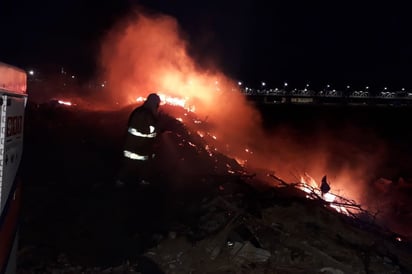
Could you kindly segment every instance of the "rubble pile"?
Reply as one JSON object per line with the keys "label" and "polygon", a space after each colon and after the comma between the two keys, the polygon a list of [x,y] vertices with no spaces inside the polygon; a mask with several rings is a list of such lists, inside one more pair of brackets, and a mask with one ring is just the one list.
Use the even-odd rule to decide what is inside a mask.
{"label": "rubble pile", "polygon": [[[374,216],[352,201],[340,197],[334,204],[349,210],[350,214],[344,214],[337,211],[319,195],[319,189],[303,189],[301,182],[286,182],[269,171],[259,174],[242,166],[236,161],[222,153],[213,145],[213,134],[209,133],[207,121],[201,121],[192,114],[177,109],[172,112],[174,117],[185,117],[186,121],[182,122],[167,115],[163,116],[166,131],[158,148],[156,162],[159,169],[153,179],[154,184],[170,191],[167,196],[157,196],[164,202],[167,222],[149,234],[142,234],[138,231],[123,239],[119,232],[125,231],[118,213],[136,210],[131,206],[122,207],[123,196],[112,198],[114,190],[108,186],[101,188],[90,197],[92,190],[83,196],[74,191],[63,193],[77,202],[78,209],[73,211],[73,219],[62,217],[54,219],[58,225],[47,223],[52,227],[65,227],[64,236],[72,247],[77,240],[77,250],[71,250],[64,244],[54,246],[42,255],[42,242],[35,246],[22,246],[19,253],[20,273],[223,273],[412,273],[412,246],[410,240],[374,224]],[[102,265],[96,260],[91,263],[80,260],[81,248],[94,243],[101,249],[108,249],[113,257],[122,255],[119,261],[111,261],[105,253],[106,264]],[[121,252],[118,245],[123,242],[128,243],[128,252]],[[188,128],[187,121],[192,121],[193,125]],[[143,224],[147,219],[140,219]],[[27,235],[22,235],[27,242]]]}
{"label": "rubble pile", "polygon": [[299,189],[290,189],[284,188],[255,193],[253,199],[244,193],[223,193],[207,204],[208,211],[201,218],[196,231],[201,231],[202,237],[195,237],[193,230],[176,232],[145,253],[145,255],[158,263],[165,273],[265,273],[269,270],[277,273],[409,273],[411,266],[410,258],[411,246],[406,243],[397,242],[393,235],[367,229],[363,226],[363,221],[359,219],[357,227],[340,213],[322,206],[323,202],[304,199]]}

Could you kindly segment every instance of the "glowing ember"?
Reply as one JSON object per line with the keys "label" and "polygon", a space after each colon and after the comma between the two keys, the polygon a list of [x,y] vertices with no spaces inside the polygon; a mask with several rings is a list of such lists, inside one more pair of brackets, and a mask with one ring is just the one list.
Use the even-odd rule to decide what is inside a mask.
{"label": "glowing ember", "polygon": [[235,161],[240,165],[243,167],[247,164],[247,160],[241,159],[235,157]]}
{"label": "glowing ember", "polygon": [[188,142],[189,145],[193,147],[196,147],[196,145],[191,142]]}
{"label": "glowing ember", "polygon": [[245,150],[246,153],[253,154],[253,152],[247,148]]}
{"label": "glowing ember", "polygon": [[211,152],[212,148],[208,145],[205,145],[205,150],[208,151],[209,156],[212,157],[213,155],[212,150]]}
{"label": "glowing ember", "polygon": [[226,164],[227,169],[228,173],[233,174],[235,174],[235,171],[233,171],[231,166],[228,164]]}

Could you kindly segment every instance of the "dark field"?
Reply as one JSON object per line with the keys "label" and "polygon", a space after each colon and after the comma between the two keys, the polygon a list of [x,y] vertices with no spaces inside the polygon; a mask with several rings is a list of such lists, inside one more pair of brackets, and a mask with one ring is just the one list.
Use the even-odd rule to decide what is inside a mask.
{"label": "dark field", "polygon": [[354,151],[365,156],[372,155],[374,151],[385,150],[375,171],[375,177],[381,177],[397,179],[401,176],[408,178],[412,177],[412,164],[411,160],[412,142],[412,107],[368,106],[322,106],[288,105],[259,105],[266,129],[274,130],[285,127],[292,133],[288,138],[304,143],[309,147],[314,146],[321,148],[323,143],[345,143],[347,147],[340,147],[340,151],[335,151],[338,159],[339,154],[349,154],[344,157],[349,161],[352,156],[344,150]]}
{"label": "dark field", "polygon": [[[20,236],[20,243],[23,248],[35,247],[35,255],[25,257],[19,264],[26,266],[42,260],[46,261],[57,257],[63,250],[74,260],[82,264],[97,265],[111,265],[120,263],[129,251],[125,228],[116,224],[122,212],[115,209],[123,206],[121,196],[109,188],[113,185],[119,160],[120,146],[128,115],[131,109],[109,112],[93,112],[61,107],[37,107],[29,104],[26,112],[24,154],[22,166],[24,183]],[[357,166],[362,164],[361,158],[376,162],[367,177],[371,179],[385,178],[398,182],[399,178],[404,178],[409,186],[412,175],[412,164],[410,160],[412,129],[409,119],[412,113],[412,108],[366,107],[300,106],[266,105],[258,107],[262,113],[265,130],[278,134],[285,133],[283,137],[302,149],[302,154],[296,157],[308,157],[304,150],[330,149],[331,158],[338,163],[355,161]],[[155,203],[168,204],[173,197],[166,195],[145,205],[148,214],[156,212]],[[145,199],[153,199],[149,194]],[[378,155],[375,151],[384,151]],[[410,214],[409,206],[406,214]]]}

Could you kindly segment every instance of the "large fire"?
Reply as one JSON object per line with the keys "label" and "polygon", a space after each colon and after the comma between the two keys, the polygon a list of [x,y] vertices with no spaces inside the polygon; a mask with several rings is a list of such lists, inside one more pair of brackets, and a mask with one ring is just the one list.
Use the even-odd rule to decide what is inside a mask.
{"label": "large fire", "polygon": [[[239,91],[237,82],[227,77],[216,68],[201,68],[188,54],[188,47],[175,19],[165,15],[148,15],[140,12],[136,12],[113,28],[108,34],[102,46],[101,57],[102,78],[108,83],[104,93],[98,97],[106,97],[111,104],[118,101],[122,105],[127,105],[133,102],[142,101],[150,92],[158,92],[161,96],[163,102],[180,106],[190,111],[195,111],[200,120],[207,120],[213,127],[213,131],[200,133],[214,136],[216,148],[241,162],[245,164],[253,164],[262,168],[285,170],[300,168],[311,171],[313,165],[318,169],[327,169],[325,153],[313,153],[309,150],[307,156],[317,161],[310,166],[307,165],[308,161],[302,161],[306,154],[304,149],[297,148],[292,140],[283,140],[280,134],[266,134],[263,129],[259,112],[248,102],[243,94]],[[176,117],[182,121],[185,117]]]}
{"label": "large fire", "polygon": [[[348,199],[333,192],[340,190],[334,189],[323,192],[321,189],[321,185],[312,177],[306,173],[300,176],[300,183],[297,187],[309,195],[305,196],[309,199],[320,198],[327,202],[331,208],[335,209],[338,212],[351,217],[351,213],[355,214],[359,212],[359,208],[355,208],[351,209],[351,204],[345,203]],[[182,98],[170,96],[160,93],[159,94],[161,100],[161,104],[165,105],[166,104],[174,106],[178,106],[189,112],[195,112],[195,106],[188,107],[187,98]],[[196,131],[197,133],[202,139],[206,136],[214,140],[218,140],[217,136],[209,132]],[[235,157],[235,160],[242,166],[246,166],[247,158],[243,158]],[[216,147],[211,148],[208,144],[204,148],[209,152],[209,156],[213,156],[213,152],[218,150]],[[190,121],[185,121],[180,117],[175,118],[182,123],[189,124]],[[244,152],[248,154],[254,154],[249,148],[244,148]],[[141,96],[135,99],[138,102],[144,102],[145,98]],[[200,123],[202,122],[194,119],[193,123]],[[330,187],[329,182],[326,181],[329,188]],[[353,194],[350,196],[359,196]],[[194,144],[190,143],[190,145],[195,146]],[[183,115],[187,116],[187,112]]]}
{"label": "large fire", "polygon": [[[186,43],[175,19],[164,15],[148,15],[137,12],[125,21],[120,23],[109,32],[103,44],[101,57],[102,77],[107,82],[106,93],[98,95],[102,97],[106,96],[108,102],[117,102],[121,105],[127,105],[134,102],[143,100],[150,92],[156,92],[160,94],[162,102],[183,107],[189,111],[195,111],[200,120],[206,120],[213,125],[214,131],[209,133],[225,141],[221,148],[226,150],[229,143],[234,157],[237,149],[243,151],[249,144],[253,144],[257,138],[263,140],[263,132],[259,113],[246,99],[240,91],[237,82],[227,77],[221,72],[215,68],[202,68],[189,56]],[[184,117],[176,117],[182,120]]]}
{"label": "large fire", "polygon": [[[348,208],[339,205],[339,196],[355,200],[363,205],[366,183],[382,157],[384,148],[373,135],[359,134],[346,125],[336,132],[336,136],[329,134],[327,130],[321,129],[311,136],[303,136],[286,128],[278,127],[272,132],[268,132],[262,128],[262,121],[259,111],[252,106],[238,89],[238,84],[215,67],[202,67],[190,56],[184,34],[179,28],[176,20],[168,15],[150,15],[137,11],[128,18],[116,25],[107,35],[102,46],[100,58],[101,80],[107,83],[103,91],[98,94],[99,99],[106,99],[106,106],[116,107],[142,101],[149,93],[156,92],[160,95],[163,103],[182,107],[189,113],[195,111],[198,119],[192,123],[186,123],[186,114],[176,118],[204,138],[208,137],[213,144],[206,148],[211,155],[217,150],[235,159],[244,166],[249,165],[264,169],[275,170],[278,176],[284,178],[290,177],[292,171],[299,176],[304,169],[316,179],[325,174],[330,174],[333,181],[330,192],[322,195],[318,191],[319,184],[309,176],[301,176],[302,191],[317,193],[335,209],[345,214],[350,213]],[[208,131],[198,130],[196,126],[206,120],[213,128]],[[341,136],[350,136],[351,140],[345,141]],[[352,143],[355,138],[359,139],[356,145]]]}

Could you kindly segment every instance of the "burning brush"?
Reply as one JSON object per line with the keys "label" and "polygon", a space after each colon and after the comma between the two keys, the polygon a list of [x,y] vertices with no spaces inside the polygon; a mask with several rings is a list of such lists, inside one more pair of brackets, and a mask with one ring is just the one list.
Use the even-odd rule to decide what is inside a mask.
{"label": "burning brush", "polygon": [[350,217],[354,218],[360,215],[366,215],[371,217],[372,220],[376,218],[368,212],[353,200],[351,200],[336,194],[330,192],[331,188],[327,180],[327,175],[323,176],[320,184],[317,183],[316,180],[306,173],[301,177],[299,182],[295,183],[288,183],[274,175],[270,173],[270,177],[271,177],[281,184],[279,186],[288,187],[293,187],[303,191],[306,193],[305,197],[312,200],[317,200],[324,201],[326,206],[332,208],[338,212]]}
{"label": "burning brush", "polygon": [[[190,106],[188,99],[169,96],[160,93],[164,112],[162,120],[163,127],[168,129],[167,140],[163,140],[163,144],[168,144],[162,148],[167,151],[159,154],[169,155],[162,166],[170,165],[165,162],[173,162],[174,168],[170,168],[175,172],[179,169],[181,173],[218,174],[231,174],[243,176],[248,173],[246,169],[246,164],[253,153],[250,149],[246,148],[242,150],[243,154],[236,155],[231,146],[221,141],[214,132],[213,125],[206,119],[201,119],[196,114],[194,106]],[[300,178],[299,183],[287,183],[273,175],[271,176],[286,185],[295,187],[305,192],[308,199],[317,199],[325,201],[328,206],[334,209],[338,212],[348,216],[354,216],[360,213],[367,213],[363,208],[354,201],[331,192],[331,187],[326,175],[323,176],[319,184],[310,174],[305,173]],[[173,148],[169,146],[172,144],[178,144],[178,146]],[[135,100],[141,102],[144,99],[139,97]],[[171,161],[171,155],[176,159]]]}
{"label": "burning brush", "polygon": [[233,158],[226,155],[226,153],[219,148],[220,144],[217,142],[217,138],[213,131],[213,127],[208,123],[207,119],[200,119],[193,110],[193,107],[187,107],[183,100],[178,100],[175,98],[167,96],[161,96],[162,100],[162,113],[160,117],[160,127],[166,130],[162,136],[160,141],[158,157],[156,160],[162,171],[174,175],[168,177],[191,176],[218,176],[234,175],[243,176],[246,172],[242,166]]}

